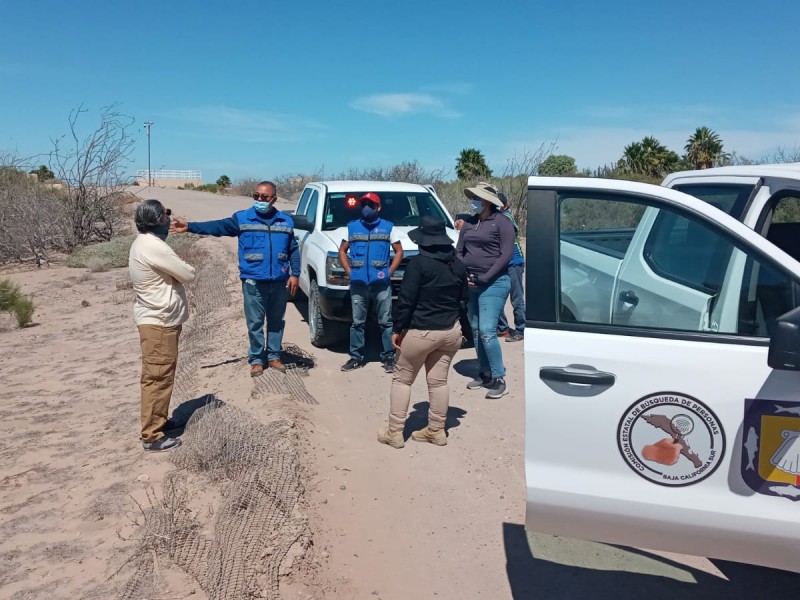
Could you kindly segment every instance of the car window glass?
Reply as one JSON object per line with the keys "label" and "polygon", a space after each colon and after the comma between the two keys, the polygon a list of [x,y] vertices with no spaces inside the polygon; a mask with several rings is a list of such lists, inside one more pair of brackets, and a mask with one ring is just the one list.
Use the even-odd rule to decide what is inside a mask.
{"label": "car window glass", "polygon": [[767,239],[797,260],[800,260],[800,193],[794,192],[781,194],[772,205],[772,212],[769,227],[765,235]]}
{"label": "car window glass", "polygon": [[724,184],[702,183],[676,185],[672,188],[702,200],[734,217],[739,219],[755,186],[751,184]]}
{"label": "car window glass", "polygon": [[559,212],[560,248],[560,321],[623,327],[634,327],[692,332],[703,332],[768,337],[776,319],[796,306],[795,282],[788,273],[753,250],[741,248],[721,229],[689,213],[640,200],[632,196],[565,193],[560,196]]}
{"label": "car window glass", "polygon": [[[419,226],[421,217],[425,215],[431,215],[444,220],[448,227],[451,227],[449,220],[434,196],[428,193],[386,192],[375,190],[381,199],[381,210],[380,217],[398,226]],[[324,230],[331,230],[346,226],[348,222],[360,218],[360,205],[358,200],[364,192],[329,192],[326,199],[325,212],[322,226]]]}
{"label": "car window glass", "polygon": [[310,188],[305,188],[298,203],[298,206],[294,214],[301,215],[305,215],[307,208],[309,199],[311,195],[312,189]]}
{"label": "car window glass", "polygon": [[314,223],[316,219],[318,204],[319,193],[315,190],[312,194],[307,207],[306,216],[309,223]]}

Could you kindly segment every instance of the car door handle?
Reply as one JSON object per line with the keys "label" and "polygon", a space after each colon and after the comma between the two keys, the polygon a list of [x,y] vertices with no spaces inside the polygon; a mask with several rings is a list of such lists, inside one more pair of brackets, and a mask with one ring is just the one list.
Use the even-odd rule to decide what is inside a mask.
{"label": "car door handle", "polygon": [[615,382],[615,374],[595,370],[591,367],[585,367],[581,366],[579,371],[576,367],[569,367],[542,367],[540,370],[540,379],[547,381],[552,381],[582,384],[612,386]]}

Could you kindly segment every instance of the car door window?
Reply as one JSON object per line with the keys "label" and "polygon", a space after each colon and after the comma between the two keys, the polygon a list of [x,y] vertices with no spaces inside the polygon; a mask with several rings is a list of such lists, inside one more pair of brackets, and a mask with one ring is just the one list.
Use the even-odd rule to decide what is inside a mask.
{"label": "car door window", "polygon": [[765,237],[782,250],[797,260],[800,260],[800,192],[785,192],[778,195],[772,202],[768,218],[769,224]]}
{"label": "car door window", "polygon": [[309,223],[315,223],[316,219],[319,194],[315,189],[311,195],[307,208],[305,215]]}
{"label": "car door window", "polygon": [[298,206],[296,210],[296,215],[305,215],[307,210],[308,203],[311,196],[312,190],[311,188],[306,188],[303,192],[299,201]]}
{"label": "car door window", "polygon": [[753,250],[740,248],[726,232],[690,213],[623,195],[618,196],[561,193],[559,200],[560,270],[561,321],[610,326],[768,337],[777,318],[797,305],[795,282],[784,270]]}

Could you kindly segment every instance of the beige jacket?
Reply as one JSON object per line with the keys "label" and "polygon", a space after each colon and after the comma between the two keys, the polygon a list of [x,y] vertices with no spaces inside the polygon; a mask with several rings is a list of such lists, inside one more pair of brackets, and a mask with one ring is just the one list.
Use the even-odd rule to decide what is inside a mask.
{"label": "beige jacket", "polygon": [[196,269],[179,258],[172,248],[154,234],[139,234],[135,239],[131,247],[129,257],[129,268],[130,276],[136,296],[134,304],[134,318],[136,325],[158,325],[169,327],[180,325],[189,318],[188,305],[184,284],[194,281]]}

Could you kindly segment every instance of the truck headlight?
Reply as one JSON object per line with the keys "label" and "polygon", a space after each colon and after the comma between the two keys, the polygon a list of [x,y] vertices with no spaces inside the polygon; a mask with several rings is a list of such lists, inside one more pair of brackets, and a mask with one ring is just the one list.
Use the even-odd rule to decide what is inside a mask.
{"label": "truck headlight", "polygon": [[334,285],[349,286],[350,282],[349,278],[339,260],[338,256],[327,256],[326,263],[326,280],[329,285]]}

